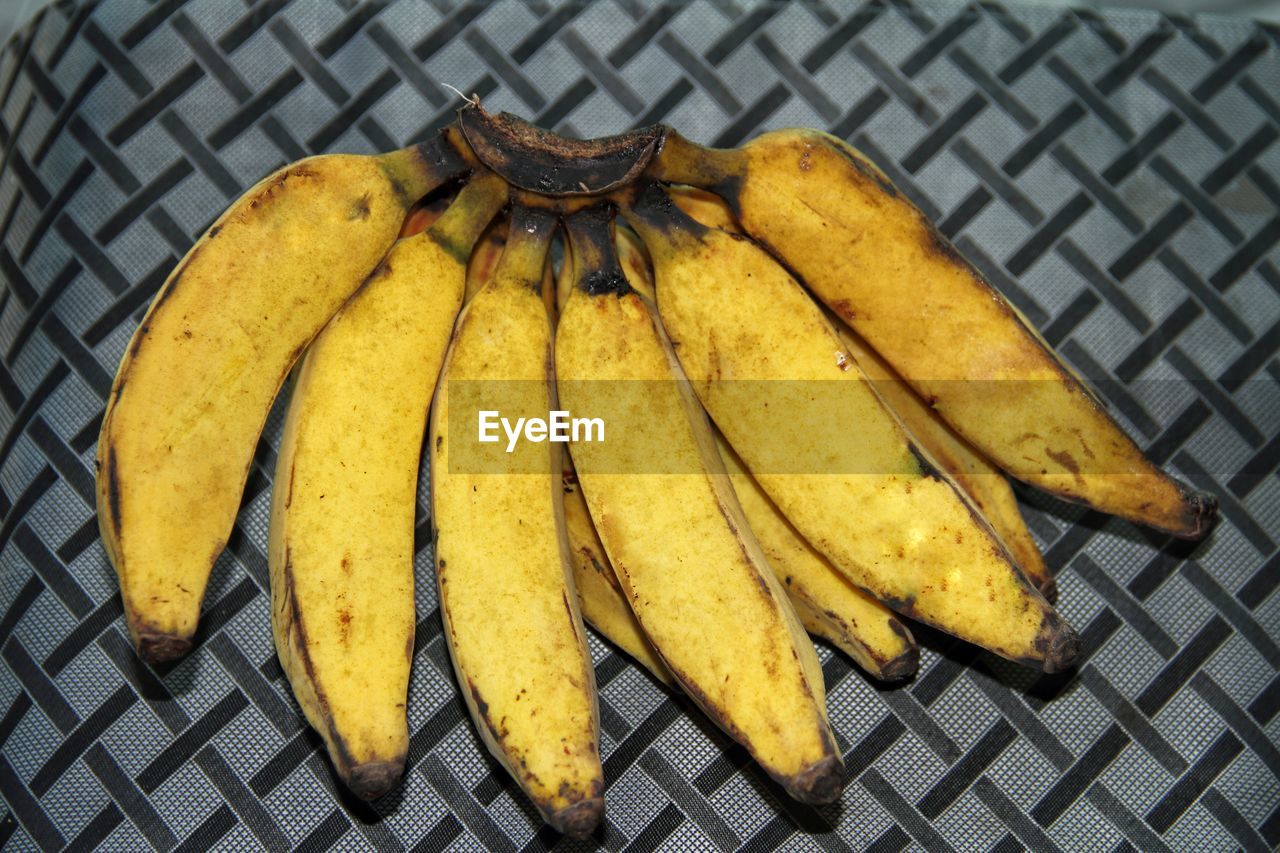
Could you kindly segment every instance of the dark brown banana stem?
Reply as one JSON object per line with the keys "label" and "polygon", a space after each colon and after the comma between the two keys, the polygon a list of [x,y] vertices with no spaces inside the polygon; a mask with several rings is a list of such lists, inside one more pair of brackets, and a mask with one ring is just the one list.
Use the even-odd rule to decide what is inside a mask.
{"label": "dark brown banana stem", "polygon": [[618,196],[623,216],[639,235],[651,253],[662,251],[660,247],[668,243],[674,245],[697,239],[708,231],[707,227],[696,221],[677,206],[663,187],[654,180],[629,189]]}
{"label": "dark brown banana stem", "polygon": [[548,196],[573,196],[603,194],[633,181],[648,164],[664,131],[663,126],[653,126],[614,136],[587,140],[570,139],[540,128],[511,114],[490,114],[475,103],[460,110],[458,124],[471,149],[480,161],[517,187]]}
{"label": "dark brown banana stem", "polygon": [[599,206],[584,210],[569,217],[566,221],[575,286],[592,296],[610,293],[622,296],[632,290],[621,268],[613,242],[612,225],[615,212],[613,206]]}

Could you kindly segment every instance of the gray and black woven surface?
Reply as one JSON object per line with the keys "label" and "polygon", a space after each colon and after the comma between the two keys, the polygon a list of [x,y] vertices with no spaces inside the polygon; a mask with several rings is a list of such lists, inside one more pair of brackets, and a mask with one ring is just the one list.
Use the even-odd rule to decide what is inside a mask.
{"label": "gray and black woven surface", "polygon": [[849,780],[842,803],[816,811],[790,802],[691,707],[595,640],[609,807],[604,847],[971,849],[1270,849],[1280,843],[1280,595],[1280,360],[1280,33],[1243,22],[1006,8],[995,4],[647,2],[463,4],[444,0],[110,0],[97,6],[56,3],[0,55],[0,745],[0,839],[15,847],[286,847],[539,849],[557,842],[476,739],[452,680],[429,570],[427,515],[420,514],[418,633],[410,706],[412,750],[403,789],[370,807],[338,790],[317,737],[304,727],[270,646],[265,549],[267,500],[281,418],[274,416],[257,457],[236,532],[213,574],[196,651],[182,664],[154,671],[135,660],[94,517],[92,452],[111,375],[143,308],[192,241],[242,189],[276,166],[315,151],[383,151],[422,137],[449,119],[458,102],[445,83],[559,130],[590,136],[664,120],[696,140],[730,146],[772,126],[826,127],[869,152],[1104,394],[1133,435],[1170,471],[1221,496],[1224,521],[1208,543],[1190,546],[1024,491],[1028,515],[1061,587],[1061,610],[1083,632],[1085,660],[1070,677],[1040,677],[924,629],[922,674],[908,687],[881,690],[824,645],[820,650]]}

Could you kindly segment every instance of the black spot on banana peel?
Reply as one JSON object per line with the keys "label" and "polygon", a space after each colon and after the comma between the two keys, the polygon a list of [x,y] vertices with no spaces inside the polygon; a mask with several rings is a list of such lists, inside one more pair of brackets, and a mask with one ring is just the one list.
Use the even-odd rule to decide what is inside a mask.
{"label": "black spot on banana peel", "polygon": [[659,125],[609,137],[587,140],[572,140],[544,130],[508,113],[490,114],[477,105],[468,105],[459,110],[459,125],[472,151],[481,162],[516,187],[548,196],[572,196],[601,194],[629,183],[637,177],[648,164],[664,131]]}
{"label": "black spot on banana peel", "polygon": [[917,446],[914,441],[908,442],[908,449],[918,465],[920,472],[924,477],[942,481],[946,479],[937,468],[924,454]]}
{"label": "black spot on banana peel", "polygon": [[[624,200],[624,212],[630,217],[634,217],[673,239],[681,237],[695,239],[705,234],[711,229],[691,217],[678,207],[661,184],[654,181],[648,181],[623,194]],[[729,235],[736,238],[740,235]]]}
{"label": "black spot on banana peel", "polygon": [[1219,521],[1219,502],[1216,496],[1208,492],[1196,491],[1187,493],[1184,500],[1185,512],[1185,519],[1180,529],[1172,532],[1176,538],[1194,541],[1204,538]]}
{"label": "black spot on banana peel", "polygon": [[117,541],[121,538],[121,487],[118,463],[114,447],[108,446],[106,457],[106,473],[107,479],[106,508],[111,528]]}

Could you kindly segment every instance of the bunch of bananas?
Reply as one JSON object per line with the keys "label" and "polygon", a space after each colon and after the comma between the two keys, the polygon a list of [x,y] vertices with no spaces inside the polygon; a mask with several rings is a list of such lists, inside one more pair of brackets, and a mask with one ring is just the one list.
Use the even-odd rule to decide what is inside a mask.
{"label": "bunch of bananas", "polygon": [[[554,828],[579,838],[595,830],[604,809],[597,706],[582,617],[667,684],[682,690],[797,800],[831,803],[842,791],[842,760],[827,718],[822,673],[808,633],[828,639],[877,679],[910,678],[919,652],[901,614],[1048,673],[1072,665],[1079,639],[1051,607],[1054,587],[1005,476],[1183,538],[1203,537],[1217,512],[1213,497],[1188,490],[1146,459],[1081,380],[870,161],[838,139],[809,129],[765,133],[737,150],[705,149],[660,126],[602,140],[571,141],[472,105],[430,142],[381,156],[320,155],[286,166],[253,187],[215,222],[167,279],[126,349],[109,399],[98,445],[98,506],[103,541],[120,580],[129,630],[143,660],[170,661],[190,650],[207,580],[233,526],[260,431],[287,377],[295,377],[274,478],[269,547],[272,621],[277,652],[305,717],[322,736],[343,783],[363,798],[382,796],[403,774],[409,740],[405,711],[414,639],[414,522],[420,453],[428,453],[440,610],[461,693],[485,742]],[[607,424],[607,441],[573,443],[571,465],[555,443],[526,442],[480,454],[468,418],[481,409],[540,419],[559,405]],[[563,261],[553,276],[551,244],[561,233]]]}

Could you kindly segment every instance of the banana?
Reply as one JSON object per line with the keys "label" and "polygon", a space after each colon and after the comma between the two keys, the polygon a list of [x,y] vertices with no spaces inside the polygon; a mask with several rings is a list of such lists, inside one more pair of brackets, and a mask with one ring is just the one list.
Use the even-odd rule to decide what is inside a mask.
{"label": "banana", "polygon": [[684,369],[707,410],[764,490],[799,532],[853,582],[899,612],[924,621],[1006,657],[1053,672],[1071,664],[1078,651],[1078,637],[1017,571],[999,539],[964,495],[907,438],[899,423],[883,406],[818,308],[777,263],[748,239],[699,224],[677,208],[657,184],[635,193],[625,213],[648,247],[655,264],[659,309]]}
{"label": "banana", "polygon": [[890,182],[865,156],[835,137],[818,131],[793,129],[762,134],[738,150],[705,149],[670,131],[651,171],[663,180],[708,188],[727,199],[743,229],[781,259],[823,301],[872,346],[961,435],[1012,476],[1057,495],[1190,540],[1205,536],[1216,518],[1217,500],[1172,479],[1149,460],[1027,322]]}
{"label": "banana", "polygon": [[[776,509],[717,432],[718,445],[744,516],[806,630],[833,643],[868,673],[883,680],[900,680],[912,677],[918,669],[919,650],[907,627],[879,602],[847,580],[842,574],[804,540]],[[616,229],[617,258],[630,284],[649,301],[654,299],[652,269],[642,243],[631,229],[621,226]],[[679,207],[696,218],[700,216],[732,224],[722,213],[727,209],[719,198],[687,187],[673,187],[670,195]]]}
{"label": "banana", "polygon": [[277,391],[304,348],[375,267],[395,241],[409,207],[424,194],[465,168],[443,136],[430,143],[379,156],[327,155],[303,159],[266,177],[235,202],[192,247],[158,293],[128,346],[110,392],[97,447],[97,504],[102,541],[119,577],[129,632],[143,659],[154,663],[179,658],[190,649],[209,572],[231,533],[258,438]]}
{"label": "banana", "polygon": [[[1002,473],[971,445],[962,438],[899,377],[888,364],[839,318],[834,318],[833,325],[856,362],[871,381],[874,389],[884,403],[903,424],[909,437],[919,443],[972,500],[1006,546],[1022,572],[1051,604],[1056,598],[1056,584],[1049,574],[1042,555],[1019,510],[1014,492]],[[674,185],[667,190],[675,204],[692,218],[705,226],[741,234],[741,229],[727,203],[712,193],[683,185]]]}
{"label": "banana", "polygon": [[649,304],[630,287],[613,253],[608,209],[593,207],[567,219],[576,282],[559,321],[556,344],[557,379],[564,408],[601,418],[609,431],[604,442],[574,442],[573,455],[592,519],[637,620],[676,681],[715,722],[747,748],[764,770],[799,800],[816,803],[834,802],[841,790],[842,762],[826,717],[823,677],[814,649],[741,515],[717,456],[704,416],[687,388]]}
{"label": "banana", "polygon": [[[469,301],[482,287],[492,279],[506,242],[509,223],[504,219],[495,222],[478,243],[468,263],[467,272],[467,289],[465,301]],[[554,274],[550,256],[547,258],[542,283],[542,297],[550,318],[554,318],[556,311],[556,296]]]}
{"label": "banana", "polygon": [[495,409],[505,418],[545,417],[555,407],[551,368],[551,330],[541,292],[547,249],[556,220],[548,212],[516,206],[507,244],[492,281],[473,297],[458,320],[435,397],[428,442],[440,610],[460,689],[483,740],[555,829],[581,839],[598,826],[604,807],[594,675],[585,642],[563,532],[559,445],[522,442],[511,452],[480,453],[475,442],[478,410]]}
{"label": "banana", "polygon": [[708,191],[686,185],[677,184],[668,187],[668,192],[673,202],[690,217],[708,227],[717,228],[733,233],[741,233],[741,228],[728,204],[723,198]]}
{"label": "banana", "polygon": [[409,738],[405,708],[414,637],[414,529],[418,465],[431,396],[463,293],[466,255],[482,229],[506,201],[507,185],[491,173],[474,176],[446,214],[424,234],[399,241],[353,298],[335,315],[304,355],[291,399],[276,468],[269,538],[273,627],[278,655],[308,722],[321,734],[340,777],[359,796],[372,799],[386,793],[403,773]]}
{"label": "banana", "polygon": [[[563,508],[574,581],[584,619],[611,643],[632,657],[658,679],[669,686],[675,686],[670,674],[637,622],[593,524],[569,455],[565,453],[563,476]],[[574,281],[571,250],[566,240],[563,245],[564,254],[555,280],[556,316],[563,312]]]}
{"label": "banana", "polygon": [[567,537],[575,584],[584,619],[611,642],[643,666],[658,679],[669,686],[675,686],[670,673],[638,623],[596,531],[572,466],[566,466],[563,476],[564,510]]}
{"label": "banana", "polygon": [[1056,583],[1049,573],[1042,554],[1022,517],[1013,489],[1004,474],[971,445],[953,431],[892,369],[866,342],[841,323],[834,323],[841,340],[885,404],[900,419],[907,431],[972,500],[1005,545],[1026,578],[1052,603],[1056,598]]}
{"label": "banana", "polygon": [[915,675],[919,664],[919,650],[908,628],[882,604],[852,583],[802,537],[774,505],[721,435],[717,434],[719,449],[743,512],[775,573],[782,582],[797,613],[808,632],[827,640],[847,654],[866,672],[879,679],[891,681],[908,679]]}

